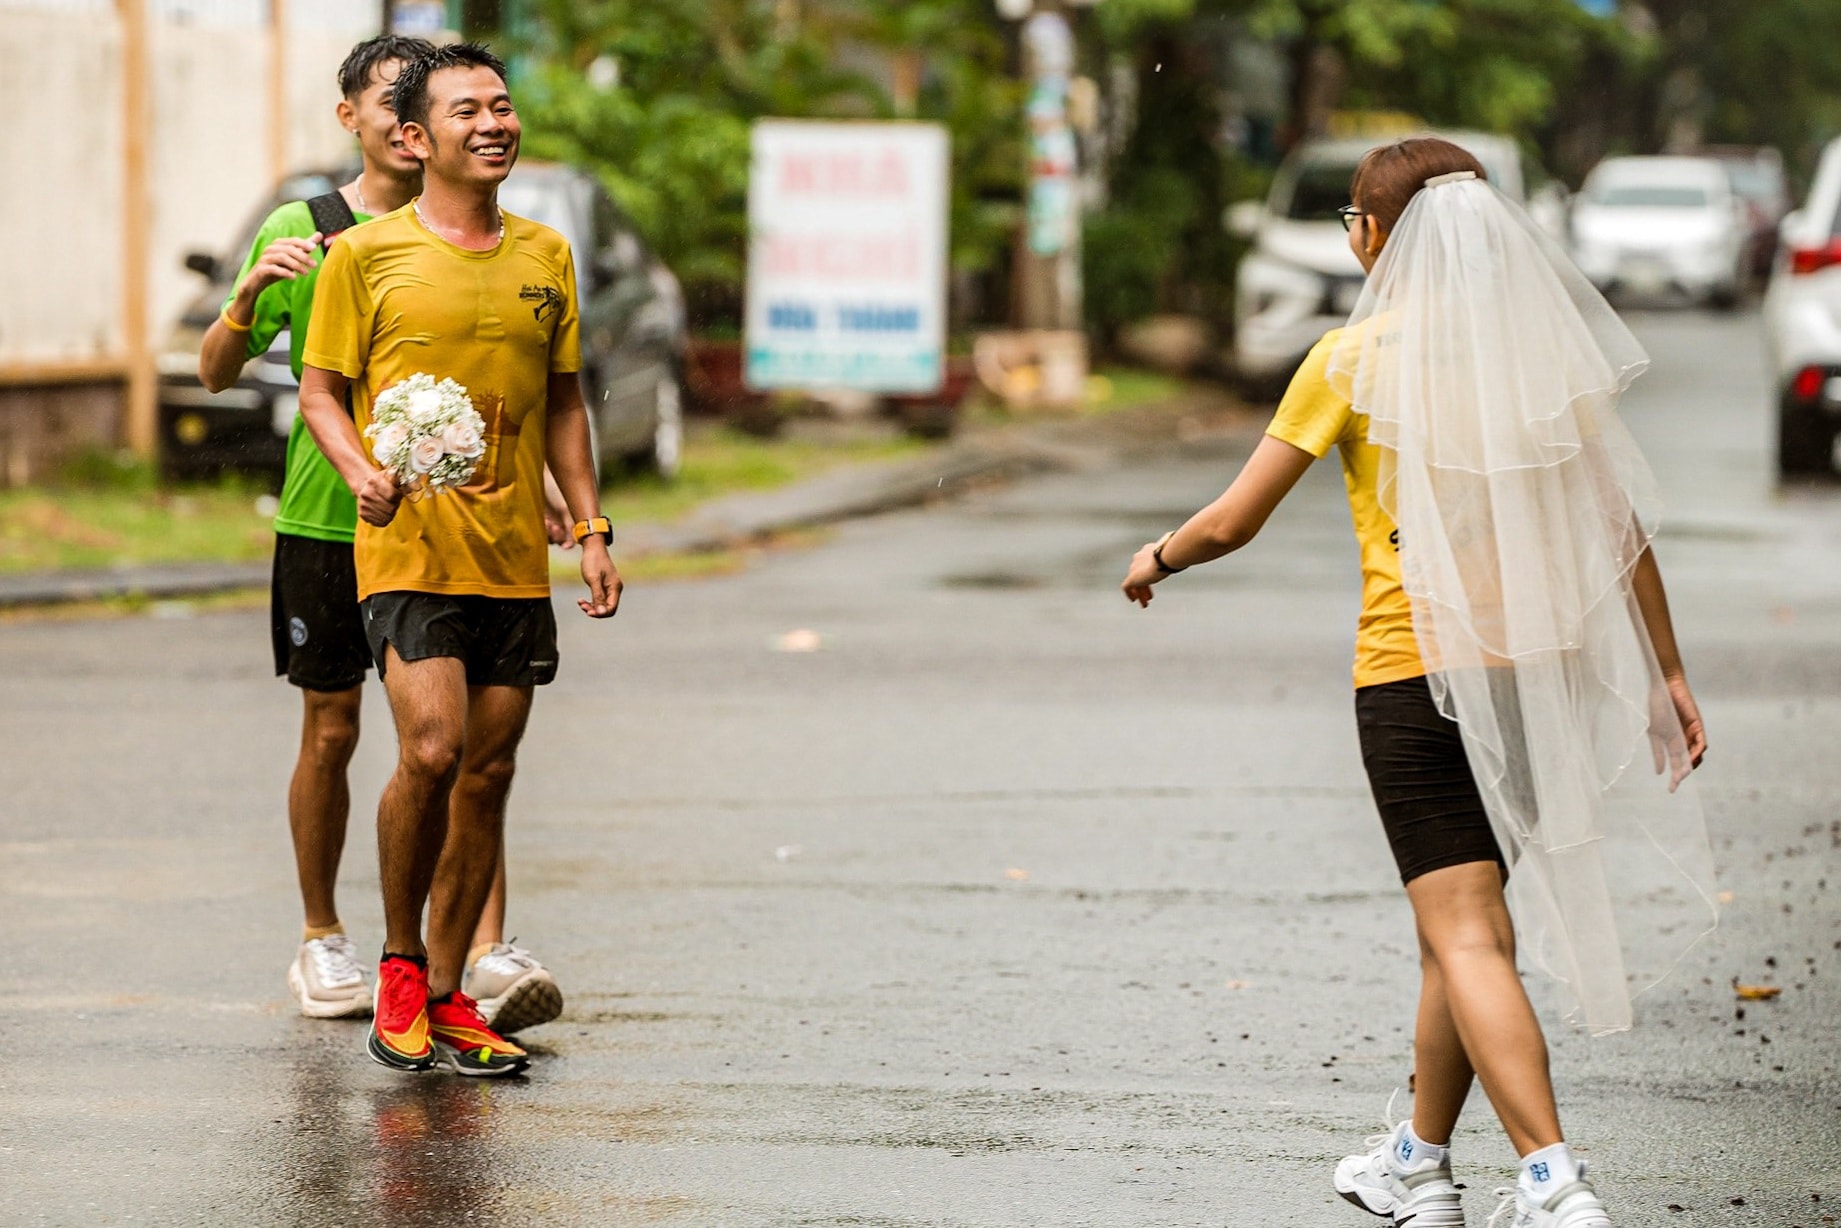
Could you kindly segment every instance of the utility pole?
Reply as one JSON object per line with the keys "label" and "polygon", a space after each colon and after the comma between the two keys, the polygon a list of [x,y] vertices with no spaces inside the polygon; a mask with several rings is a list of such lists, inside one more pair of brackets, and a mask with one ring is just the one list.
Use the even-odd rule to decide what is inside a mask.
{"label": "utility pole", "polygon": [[288,0],[270,0],[270,18],[269,41],[271,68],[269,76],[269,147],[271,180],[280,181],[289,170],[288,135],[288,87],[286,30],[288,21]]}
{"label": "utility pole", "polygon": [[155,372],[149,338],[150,237],[151,215],[148,164],[150,129],[146,0],[117,0],[116,7],[122,30],[123,80],[123,135],[124,147],[121,328],[127,368],[124,437],[128,446],[142,457],[153,457],[157,447],[157,417]]}
{"label": "utility pole", "polygon": [[1072,330],[1082,327],[1082,293],[1080,273],[1080,203],[1078,198],[1077,147],[1068,114],[1068,95],[1074,67],[1075,47],[1073,31],[1058,4],[1039,1],[1024,23],[1022,37],[1029,94],[1026,109],[1029,128],[1027,202],[1027,225],[1017,251],[1016,292],[1018,322],[1026,328]]}

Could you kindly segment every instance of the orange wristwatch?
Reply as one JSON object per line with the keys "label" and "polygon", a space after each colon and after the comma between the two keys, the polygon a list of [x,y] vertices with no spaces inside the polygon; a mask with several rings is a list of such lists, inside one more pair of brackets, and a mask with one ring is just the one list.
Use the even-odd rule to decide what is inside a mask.
{"label": "orange wristwatch", "polygon": [[576,522],[573,527],[574,541],[579,545],[587,536],[598,534],[602,536],[607,544],[611,545],[612,538],[611,523],[606,517],[595,517],[588,520]]}

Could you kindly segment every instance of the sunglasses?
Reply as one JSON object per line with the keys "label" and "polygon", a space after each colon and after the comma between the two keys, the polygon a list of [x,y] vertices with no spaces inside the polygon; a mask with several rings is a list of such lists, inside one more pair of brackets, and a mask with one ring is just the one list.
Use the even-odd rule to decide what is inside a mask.
{"label": "sunglasses", "polygon": [[1355,217],[1367,216],[1365,212],[1352,205],[1336,209],[1346,233],[1352,231]]}

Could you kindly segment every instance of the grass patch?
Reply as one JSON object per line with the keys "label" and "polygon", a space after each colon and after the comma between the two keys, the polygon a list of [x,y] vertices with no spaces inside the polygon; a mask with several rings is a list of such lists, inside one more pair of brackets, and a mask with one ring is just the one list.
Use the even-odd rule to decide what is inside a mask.
{"label": "grass patch", "polygon": [[1136,368],[1106,366],[1099,368],[1089,380],[1086,400],[1081,411],[1088,414],[1101,414],[1143,407],[1176,398],[1188,387],[1182,378]]}
{"label": "grass patch", "polygon": [[[177,563],[262,561],[272,554],[274,501],[258,480],[227,479],[220,484],[161,488],[149,466],[101,453],[74,461],[57,485],[0,492],[0,573]],[[720,495],[774,489],[841,465],[918,454],[927,444],[890,434],[832,432],[802,436],[796,423],[785,438],[758,439],[722,426],[696,424],[687,442],[681,475],[669,482],[652,475],[619,476],[603,491],[603,512],[618,524],[672,521]],[[672,568],[672,575],[713,574],[728,565],[707,558],[699,562],[645,564],[652,569]]]}
{"label": "grass patch", "polygon": [[236,482],[162,490],[138,479],[112,484],[76,485],[0,492],[0,573],[178,562],[239,562],[266,559],[272,548],[271,508],[260,486]]}
{"label": "grass patch", "polygon": [[797,435],[763,440],[720,425],[693,432],[687,441],[680,473],[670,482],[650,474],[632,475],[609,485],[602,493],[602,513],[616,524],[669,522],[678,519],[706,501],[726,495],[775,489],[842,465],[914,455],[926,449],[926,443],[905,437],[863,436],[836,438],[808,438]]}

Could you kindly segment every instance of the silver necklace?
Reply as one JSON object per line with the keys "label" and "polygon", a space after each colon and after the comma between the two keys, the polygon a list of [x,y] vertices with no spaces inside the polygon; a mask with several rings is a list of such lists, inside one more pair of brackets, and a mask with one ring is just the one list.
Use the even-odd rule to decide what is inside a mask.
{"label": "silver necklace", "polygon": [[371,211],[366,202],[362,188],[362,172],[354,182],[353,187],[357,199],[358,211],[370,215]]}
{"label": "silver necklace", "polygon": [[[419,208],[419,197],[412,199],[411,204],[412,209],[418,219],[425,228],[436,234],[441,234],[428,220]],[[498,246],[503,240],[505,228],[505,220],[503,210],[498,210],[499,223],[493,246]]]}

